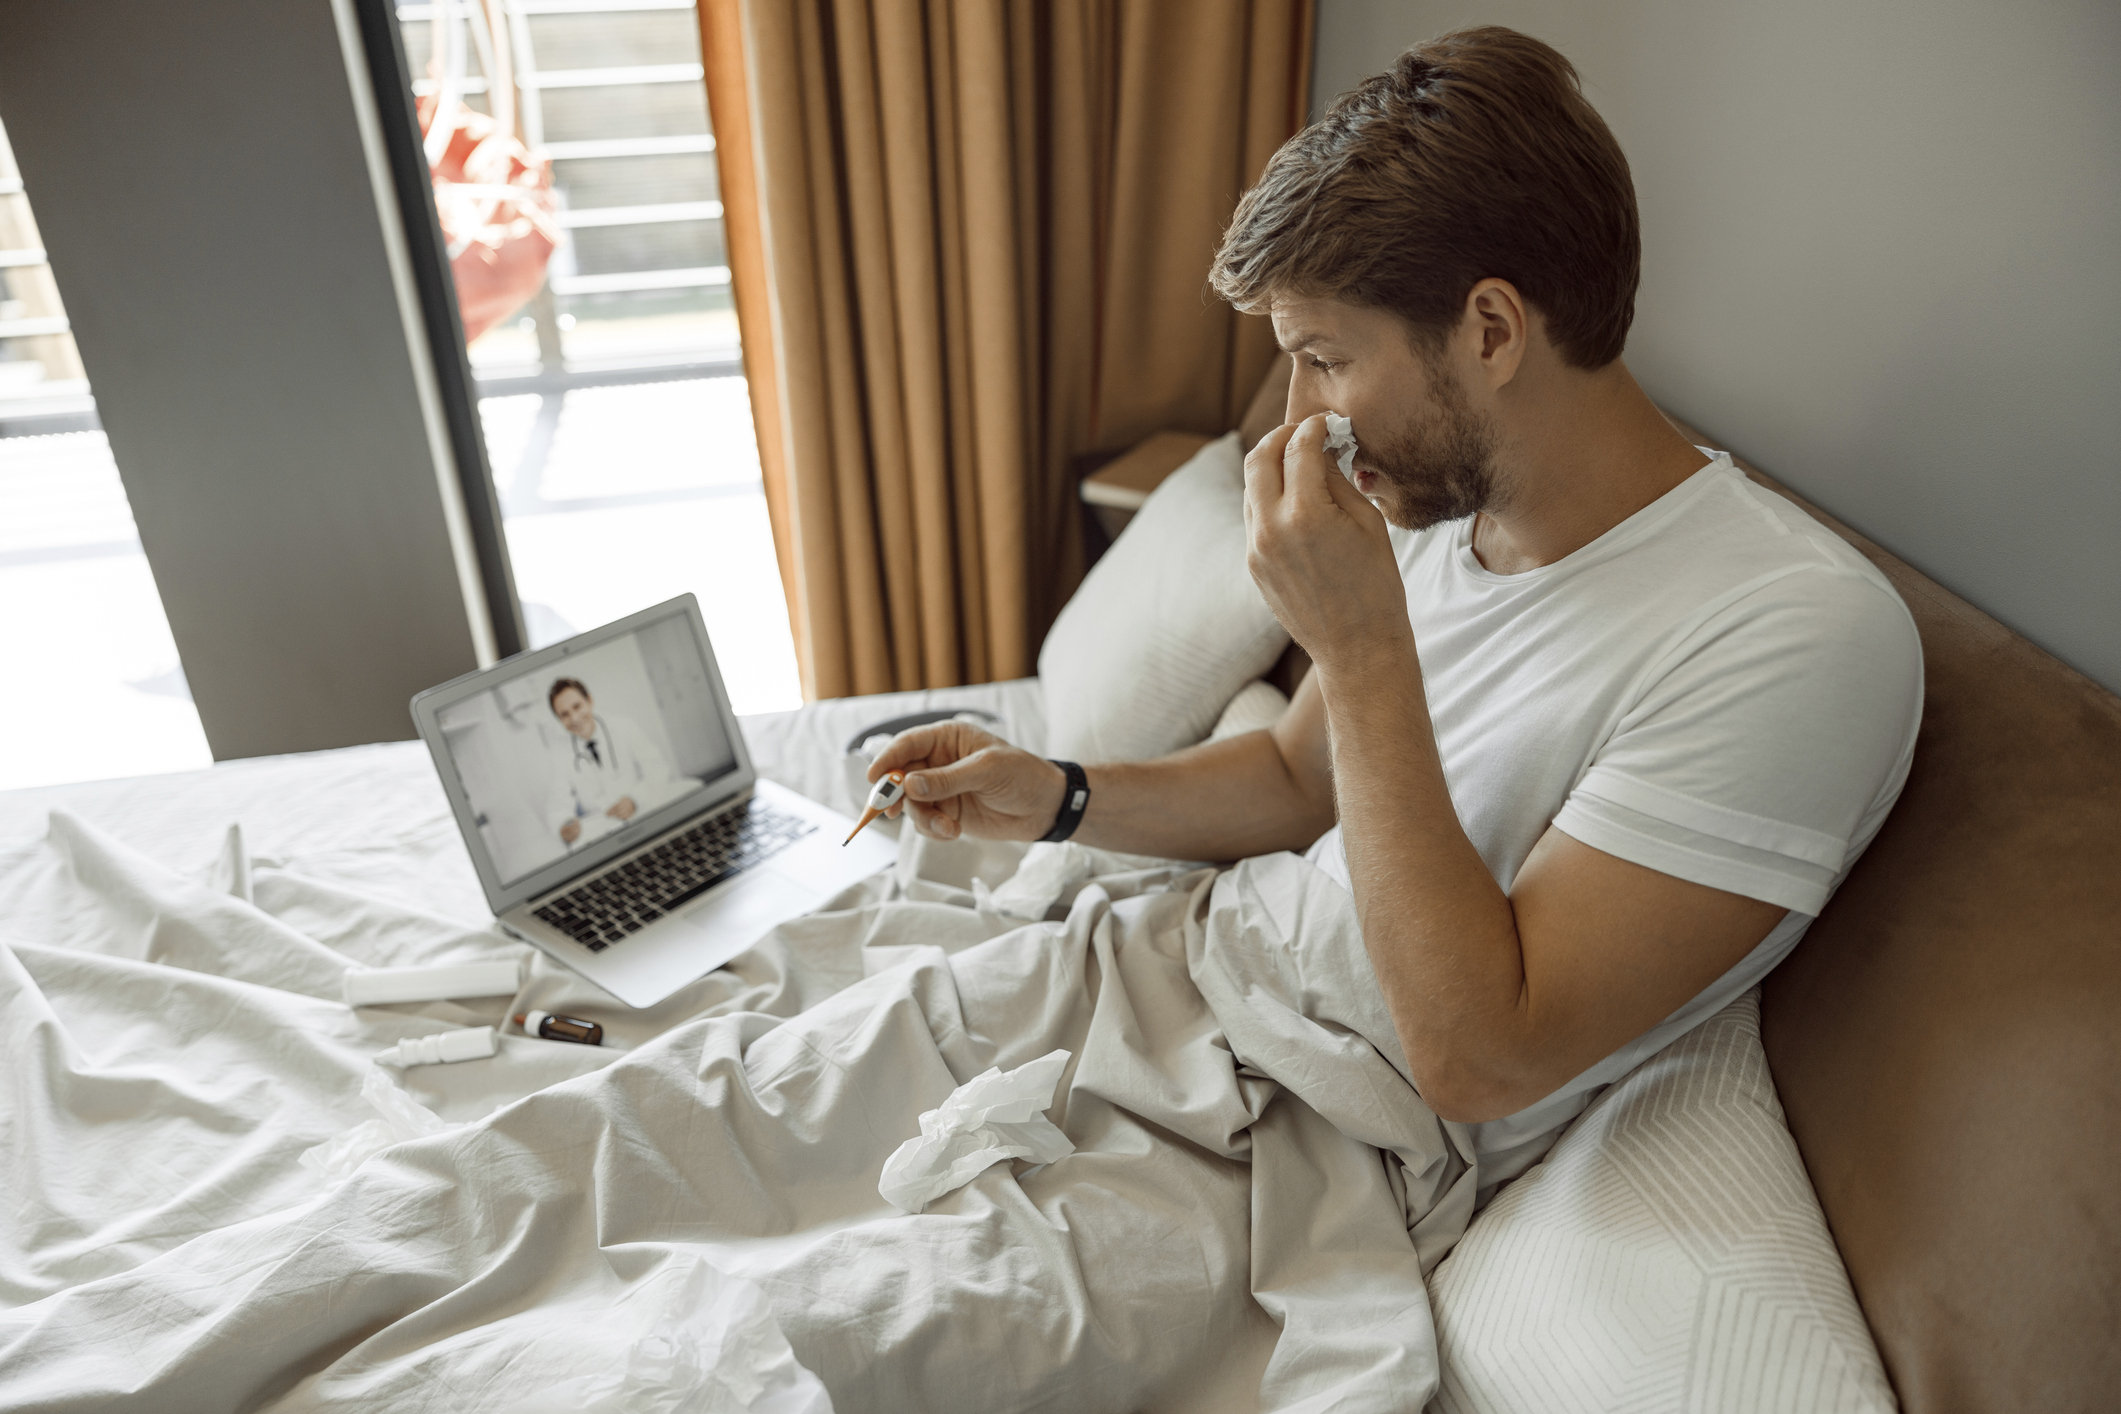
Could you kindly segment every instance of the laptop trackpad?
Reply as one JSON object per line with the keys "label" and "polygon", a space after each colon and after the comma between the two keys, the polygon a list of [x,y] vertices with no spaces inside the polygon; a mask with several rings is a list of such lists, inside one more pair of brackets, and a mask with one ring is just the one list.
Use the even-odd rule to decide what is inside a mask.
{"label": "laptop trackpad", "polygon": [[755,871],[743,884],[682,915],[688,924],[711,932],[717,941],[731,945],[731,954],[748,946],[770,928],[815,906],[819,899],[817,894],[768,871]]}

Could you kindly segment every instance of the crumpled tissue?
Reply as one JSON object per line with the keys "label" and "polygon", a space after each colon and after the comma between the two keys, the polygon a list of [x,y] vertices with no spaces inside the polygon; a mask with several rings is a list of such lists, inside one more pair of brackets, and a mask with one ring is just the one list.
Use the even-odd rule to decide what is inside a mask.
{"label": "crumpled tissue", "polygon": [[675,1250],[660,1268],[613,1300],[607,1296],[541,1305],[464,1334],[452,1343],[450,1361],[430,1374],[451,1392],[453,1407],[524,1414],[832,1414],[831,1398],[816,1375],[798,1362],[757,1283],[720,1270],[691,1253]]}
{"label": "crumpled tissue", "polygon": [[1061,894],[1070,886],[1089,879],[1096,863],[1084,847],[1069,841],[1055,843],[1041,842],[1031,844],[1012,876],[998,887],[990,889],[983,879],[974,878],[973,891],[977,908],[1028,921],[1042,921]]}
{"label": "crumpled tissue", "polygon": [[1325,446],[1327,451],[1335,456],[1341,473],[1352,480],[1353,475],[1352,462],[1357,450],[1357,444],[1353,434],[1351,421],[1348,417],[1328,411],[1325,415],[1328,436]]}
{"label": "crumpled tissue", "polygon": [[454,1130],[463,1126],[445,1122],[403,1091],[385,1071],[372,1067],[363,1081],[362,1096],[379,1115],[299,1154],[297,1162],[329,1184],[342,1180],[373,1155],[396,1143]]}
{"label": "crumpled tissue", "polygon": [[1007,1072],[994,1067],[957,1088],[940,1107],[920,1116],[921,1135],[902,1144],[885,1163],[879,1185],[880,1195],[908,1214],[921,1212],[930,1202],[966,1184],[995,1162],[1020,1158],[1044,1165],[1074,1152],[1074,1144],[1044,1115],[1071,1054],[1059,1049]]}

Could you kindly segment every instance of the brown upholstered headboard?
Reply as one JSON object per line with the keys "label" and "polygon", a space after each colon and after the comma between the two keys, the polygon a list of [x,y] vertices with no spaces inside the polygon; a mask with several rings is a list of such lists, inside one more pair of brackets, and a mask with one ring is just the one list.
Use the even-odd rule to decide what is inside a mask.
{"label": "brown upholstered headboard", "polygon": [[[1806,505],[1888,573],[1913,612],[1924,644],[1928,702],[1908,787],[1884,829],[1795,953],[1766,982],[1765,1043],[1788,1119],[1897,1390],[1909,1414],[2121,1408],[2121,701],[1855,533]],[[1762,485],[1791,494],[1748,466]]]}

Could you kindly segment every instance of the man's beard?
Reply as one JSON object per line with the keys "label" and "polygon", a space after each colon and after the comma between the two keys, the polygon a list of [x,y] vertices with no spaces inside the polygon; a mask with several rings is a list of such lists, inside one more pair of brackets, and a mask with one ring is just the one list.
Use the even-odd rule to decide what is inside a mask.
{"label": "man's beard", "polygon": [[1387,521],[1406,530],[1421,530],[1492,508],[1497,500],[1493,465],[1494,439],[1491,428],[1473,412],[1457,382],[1440,369],[1432,369],[1431,383],[1437,408],[1434,417],[1397,437],[1380,443],[1364,437],[1358,457],[1363,469],[1375,472],[1379,483],[1374,494]]}

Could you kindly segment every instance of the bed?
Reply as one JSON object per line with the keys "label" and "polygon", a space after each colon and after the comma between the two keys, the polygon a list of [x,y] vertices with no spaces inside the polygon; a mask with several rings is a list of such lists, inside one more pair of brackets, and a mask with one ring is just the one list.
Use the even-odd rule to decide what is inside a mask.
{"label": "bed", "polygon": [[[95,1408],[1510,1410],[1625,1409],[1881,1410],[1895,1403],[1775,1100],[1750,995],[1606,1091],[1537,1165],[1482,1206],[1454,1138],[1393,1071],[1389,1022],[1363,1001],[1346,897],[1292,855],[1217,870],[1079,851],[1056,890],[1009,893],[1025,848],[900,840],[900,863],[653,1009],[631,1011],[494,930],[422,746],[405,742],[0,796],[0,973],[12,1059],[3,1114],[13,1214],[0,1235],[0,1409]],[[1222,733],[1269,721],[1284,699],[1255,680],[1282,645],[1223,601],[1146,613],[1160,593],[1199,596],[1231,531],[1184,497],[1216,491],[1205,476],[1177,479],[1162,518],[1198,537],[1182,584],[1114,548],[1049,641],[1042,679],[824,703],[743,723],[760,773],[841,811],[858,808],[860,728],[917,710],[981,709],[1015,742],[1093,757]],[[1009,1069],[1060,1048],[1071,1056],[1056,1104],[1078,1152],[1053,1163],[1001,1162],[915,1216],[877,1196],[878,1163],[981,1068]],[[522,955],[528,978],[515,998],[350,1009],[336,998],[345,967]],[[370,1056],[404,1038],[499,1021],[528,1005],[601,1022],[612,1044],[590,1049],[510,1035],[492,1060],[410,1069],[384,1087]],[[1177,658],[1154,635],[1219,624],[1221,652]]]}

